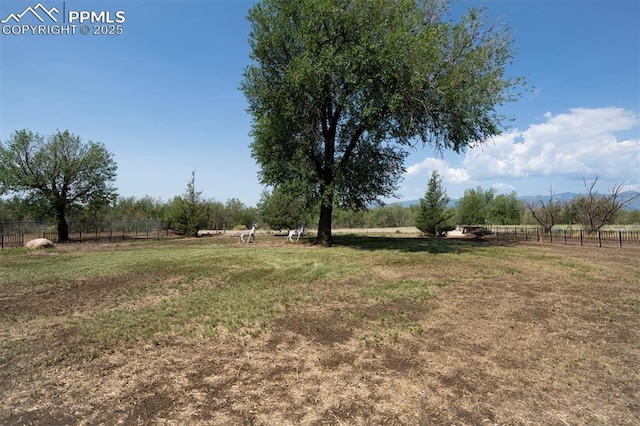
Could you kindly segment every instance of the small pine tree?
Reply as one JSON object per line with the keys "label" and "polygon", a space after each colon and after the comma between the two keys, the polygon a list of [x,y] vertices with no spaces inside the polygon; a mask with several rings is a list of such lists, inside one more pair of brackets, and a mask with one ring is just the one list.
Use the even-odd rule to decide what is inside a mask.
{"label": "small pine tree", "polygon": [[207,204],[202,201],[201,196],[201,191],[195,191],[195,172],[192,172],[192,176],[187,185],[186,193],[181,197],[177,195],[173,201],[170,209],[168,221],[177,229],[188,236],[197,236],[198,229],[203,229],[207,224],[208,208]]}
{"label": "small pine tree", "polygon": [[429,235],[436,236],[443,232],[451,229],[451,226],[446,225],[446,221],[450,219],[453,215],[447,205],[449,201],[446,191],[442,186],[442,182],[437,171],[433,171],[429,181],[425,197],[420,199],[420,207],[414,220],[415,226],[422,232]]}

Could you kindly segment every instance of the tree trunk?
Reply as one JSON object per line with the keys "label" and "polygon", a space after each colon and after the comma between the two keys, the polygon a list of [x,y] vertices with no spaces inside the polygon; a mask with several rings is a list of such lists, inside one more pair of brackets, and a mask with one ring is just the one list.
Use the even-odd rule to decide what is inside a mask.
{"label": "tree trunk", "polygon": [[332,215],[334,200],[334,185],[335,173],[334,169],[335,163],[335,141],[337,121],[340,115],[337,110],[334,116],[324,118],[323,123],[324,151],[324,164],[321,171],[320,206],[320,215],[319,219],[317,241],[324,246],[332,246],[332,241],[331,229],[332,227]]}
{"label": "tree trunk", "polygon": [[65,215],[66,206],[61,203],[56,203],[56,218],[58,234],[58,242],[64,242],[69,240],[69,231],[68,226]]}
{"label": "tree trunk", "polygon": [[329,247],[332,243],[332,237],[331,232],[332,224],[332,220],[333,200],[324,200],[321,202],[320,211],[320,215],[319,219],[317,241],[321,244]]}

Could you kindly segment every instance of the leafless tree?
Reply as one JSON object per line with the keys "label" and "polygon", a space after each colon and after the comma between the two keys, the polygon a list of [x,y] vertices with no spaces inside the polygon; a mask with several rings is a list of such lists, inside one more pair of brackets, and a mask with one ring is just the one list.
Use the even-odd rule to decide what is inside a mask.
{"label": "leafless tree", "polygon": [[609,193],[605,194],[598,193],[595,189],[600,176],[595,176],[589,181],[583,177],[584,186],[588,193],[578,196],[572,203],[572,209],[575,215],[576,222],[582,225],[585,230],[591,232],[595,232],[601,229],[604,225],[613,223],[616,214],[627,205],[640,197],[640,193],[634,193],[623,190],[623,184],[616,184],[612,186]]}
{"label": "leafless tree", "polygon": [[556,199],[552,188],[550,186],[549,191],[549,195],[547,199],[540,197],[534,201],[528,202],[526,204],[527,209],[530,211],[533,217],[543,228],[544,232],[547,232],[556,224],[561,212],[565,205],[563,201]]}

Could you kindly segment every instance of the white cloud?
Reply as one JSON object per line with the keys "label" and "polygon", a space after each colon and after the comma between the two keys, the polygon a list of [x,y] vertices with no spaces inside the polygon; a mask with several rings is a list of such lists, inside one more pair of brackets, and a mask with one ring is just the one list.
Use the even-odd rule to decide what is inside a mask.
{"label": "white cloud", "polygon": [[623,191],[631,191],[640,192],[640,183],[636,183],[638,184],[627,185],[623,185],[622,190]]}
{"label": "white cloud", "polygon": [[516,191],[516,189],[513,185],[505,183],[497,183],[492,185],[492,188],[495,189],[498,194],[507,194],[513,192],[511,191]]}
{"label": "white cloud", "polygon": [[[548,113],[544,114],[542,123],[530,125],[525,131],[514,130],[495,137],[492,141],[469,150],[460,163],[454,155],[449,159],[428,157],[407,167],[405,182],[409,187],[420,179],[419,189],[424,192],[424,183],[434,169],[438,171],[443,181],[454,195],[474,186],[491,186],[501,193],[508,193],[513,190],[523,194],[543,193],[551,186],[577,192],[583,189],[583,178],[600,177],[601,184],[624,184],[626,189],[640,188],[640,138],[637,132],[640,121],[634,113],[620,108],[575,108],[566,113],[555,115]],[[631,138],[618,138],[622,134],[635,136]]]}
{"label": "white cloud", "polygon": [[540,124],[532,125],[524,132],[515,131],[501,135],[480,148],[474,148],[469,151],[464,161],[464,167],[471,179],[478,181],[488,179],[509,177],[518,178],[541,176],[585,176],[597,174],[612,178],[620,177],[628,178],[629,171],[640,171],[640,139],[618,141],[614,133],[631,129],[638,124],[638,118],[632,113],[619,108],[582,109],[573,109],[568,113],[554,116],[550,112],[543,115],[546,121]]}
{"label": "white cloud", "polygon": [[450,183],[454,184],[459,183],[464,183],[469,181],[469,176],[464,168],[450,168],[446,160],[431,157],[427,157],[422,161],[407,167],[406,174],[408,176],[419,175],[425,170],[429,176],[433,170],[437,171],[444,183]]}

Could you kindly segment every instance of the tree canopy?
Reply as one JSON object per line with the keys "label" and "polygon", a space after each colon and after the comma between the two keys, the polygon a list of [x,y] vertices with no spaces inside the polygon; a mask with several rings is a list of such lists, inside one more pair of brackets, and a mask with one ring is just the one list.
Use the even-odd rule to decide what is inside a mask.
{"label": "tree canopy", "polygon": [[463,195],[457,203],[457,221],[459,224],[472,225],[484,224],[488,219],[489,210],[495,198],[496,191],[493,189],[484,190],[481,186],[476,187],[478,188],[465,190]]}
{"label": "tree canopy", "polygon": [[108,204],[115,194],[115,189],[112,185],[115,179],[117,166],[112,156],[101,143],[90,141],[84,144],[78,136],[71,134],[68,130],[45,137],[27,130],[15,131],[7,142],[0,142],[0,194],[12,192],[45,206],[56,215],[59,242],[68,240],[68,227],[66,216],[69,209],[75,206],[100,205]]}
{"label": "tree canopy", "polygon": [[327,1],[305,0],[261,0],[249,11],[251,64],[246,68],[242,85],[253,119],[251,153],[261,166],[260,177],[263,183],[274,186],[286,183],[320,205],[318,241],[330,245],[333,206],[364,210],[370,203],[394,194],[404,169],[403,163],[409,148],[421,143],[442,150],[449,149],[460,152],[497,134],[503,129],[504,117],[497,113],[496,106],[517,98],[521,79],[505,76],[505,69],[513,57],[510,31],[506,26],[487,22],[480,10],[472,9],[456,23],[447,18],[447,2],[410,0],[343,0]]}
{"label": "tree canopy", "polygon": [[441,232],[451,230],[453,227],[445,227],[444,223],[454,215],[448,207],[449,200],[438,173],[433,171],[428,183],[425,197],[420,199],[420,208],[415,218],[415,226],[422,232],[434,236],[438,236]]}
{"label": "tree canopy", "polygon": [[300,227],[302,223],[306,221],[309,215],[308,210],[304,203],[304,200],[299,197],[294,196],[291,191],[287,191],[284,186],[279,186],[270,192],[264,191],[257,206],[260,212],[263,221],[275,230],[289,229],[296,229]]}
{"label": "tree canopy", "polygon": [[195,171],[193,171],[184,194],[181,196],[174,197],[171,204],[166,218],[171,227],[175,228],[188,236],[198,236],[198,230],[203,229],[207,226],[208,218],[208,206],[202,198],[202,191],[197,191],[195,185]]}
{"label": "tree canopy", "polygon": [[490,221],[491,223],[503,225],[516,225],[522,222],[524,211],[524,203],[518,199],[516,192],[514,190],[509,194],[498,194],[487,207],[486,216],[486,220]]}

